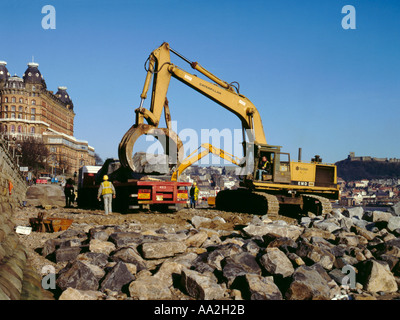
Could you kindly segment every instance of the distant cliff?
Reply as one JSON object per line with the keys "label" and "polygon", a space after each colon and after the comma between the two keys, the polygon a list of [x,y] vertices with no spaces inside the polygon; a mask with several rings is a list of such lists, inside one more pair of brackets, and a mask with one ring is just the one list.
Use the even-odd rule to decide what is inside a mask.
{"label": "distant cliff", "polygon": [[361,161],[348,158],[342,161],[336,162],[338,172],[338,176],[346,181],[350,181],[364,179],[375,179],[396,178],[400,178],[400,162],[382,161],[376,161],[372,160],[366,161]]}

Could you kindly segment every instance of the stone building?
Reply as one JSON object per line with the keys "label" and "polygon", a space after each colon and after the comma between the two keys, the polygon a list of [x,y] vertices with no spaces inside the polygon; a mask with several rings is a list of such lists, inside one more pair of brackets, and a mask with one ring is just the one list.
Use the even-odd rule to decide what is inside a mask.
{"label": "stone building", "polygon": [[74,137],[74,106],[66,87],[60,86],[55,94],[47,89],[46,83],[38,68],[39,64],[32,62],[28,63],[28,67],[21,78],[16,75],[11,76],[4,61],[0,61],[0,133],[2,137],[12,141],[18,141],[28,137],[33,137],[42,140],[49,150],[50,154],[48,161],[49,166],[58,173],[75,173],[82,165],[95,165],[95,149],[89,145],[87,141],[79,140]]}

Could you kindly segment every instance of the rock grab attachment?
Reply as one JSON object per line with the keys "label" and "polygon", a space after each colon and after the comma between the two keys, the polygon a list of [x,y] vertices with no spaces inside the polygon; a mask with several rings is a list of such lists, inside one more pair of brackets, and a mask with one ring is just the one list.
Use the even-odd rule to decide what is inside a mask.
{"label": "rock grab attachment", "polygon": [[180,165],[184,155],[183,144],[178,135],[173,131],[167,128],[158,128],[154,126],[146,124],[141,124],[137,125],[135,124],[124,135],[119,145],[118,152],[119,157],[122,167],[129,168],[133,171],[135,171],[132,154],[133,154],[133,147],[135,143],[141,135],[152,135],[156,137],[163,147],[165,152],[169,157],[169,162],[175,165]]}

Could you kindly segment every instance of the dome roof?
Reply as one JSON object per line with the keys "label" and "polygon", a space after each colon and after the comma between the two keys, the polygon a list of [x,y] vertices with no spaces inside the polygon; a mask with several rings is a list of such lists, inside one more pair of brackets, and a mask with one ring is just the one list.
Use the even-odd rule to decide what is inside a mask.
{"label": "dome roof", "polygon": [[34,62],[27,63],[28,67],[23,76],[24,81],[25,83],[36,84],[41,84],[45,86],[46,86],[44,79],[40,72],[38,68],[39,64]]}
{"label": "dome roof", "polygon": [[69,95],[66,90],[67,90],[67,87],[60,86],[62,87],[58,87],[58,90],[56,94],[55,94],[57,98],[67,105],[70,105],[73,110],[73,104],[71,99]]}
{"label": "dome roof", "polygon": [[0,61],[0,81],[5,80],[7,80],[8,79],[10,75],[6,66],[7,64],[8,63],[4,61]]}

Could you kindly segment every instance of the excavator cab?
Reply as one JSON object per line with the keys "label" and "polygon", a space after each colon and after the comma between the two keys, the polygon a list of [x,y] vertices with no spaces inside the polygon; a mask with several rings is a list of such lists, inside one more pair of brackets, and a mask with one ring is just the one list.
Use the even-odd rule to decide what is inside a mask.
{"label": "excavator cab", "polygon": [[255,168],[253,176],[254,181],[273,183],[291,184],[290,165],[290,153],[284,153],[280,151],[280,146],[263,146],[258,148],[258,152],[255,158]]}

